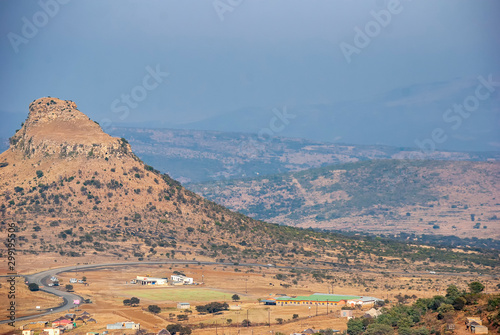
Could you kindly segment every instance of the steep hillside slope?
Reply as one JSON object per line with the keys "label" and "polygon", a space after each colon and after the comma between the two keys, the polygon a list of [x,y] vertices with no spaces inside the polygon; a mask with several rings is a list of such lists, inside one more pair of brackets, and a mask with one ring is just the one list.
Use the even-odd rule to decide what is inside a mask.
{"label": "steep hillside slope", "polygon": [[[200,256],[207,254],[213,258],[219,255],[218,248],[227,249],[235,254],[247,249],[247,255],[258,254],[271,245],[276,226],[258,222],[208,201],[185,189],[176,181],[140,161],[132,152],[127,140],[109,136],[101,130],[100,126],[78,110],[73,102],[50,98],[41,98],[30,104],[30,113],[22,127],[10,140],[10,149],[0,155],[0,183],[2,230],[6,229],[6,222],[15,222],[21,232],[19,248],[36,252],[55,252],[77,256],[102,252],[127,257],[133,255],[139,258],[146,254],[155,255],[160,250],[171,257],[176,252],[191,254],[195,249]],[[236,243],[246,240],[249,249]],[[250,243],[258,234],[257,245]],[[228,241],[238,246],[229,246]]]}
{"label": "steep hillside slope", "polygon": [[404,233],[454,235],[459,237],[500,238],[500,164],[492,162],[414,161],[388,160],[363,162],[326,167],[298,172],[250,179],[193,185],[188,186],[194,191],[229,208],[262,220],[301,227],[313,227],[338,230],[350,230],[377,233]]}
{"label": "steep hillside slope", "polygon": [[[16,246],[18,255],[32,255],[67,262],[67,256],[78,257],[79,262],[92,261],[97,257],[110,257],[114,259],[155,259],[174,258],[236,262],[240,261],[290,265],[307,264],[311,266],[347,266],[351,259],[357,261],[349,267],[387,268],[383,257],[391,257],[391,270],[400,267],[410,268],[406,259],[412,260],[411,268],[424,269],[439,264],[444,271],[469,271],[472,264],[482,271],[491,271],[498,263],[498,253],[458,253],[445,249],[426,248],[388,241],[365,238],[351,238],[338,234],[328,234],[265,223],[228,210],[187,190],[176,181],[145,164],[133,154],[126,140],[109,136],[94,122],[78,110],[73,102],[50,98],[41,98],[31,103],[28,117],[22,128],[10,139],[11,147],[0,155],[0,233],[6,234],[10,226],[16,229]],[[5,241],[0,250],[0,255],[4,254],[8,245]],[[373,263],[373,257],[380,257]]]}

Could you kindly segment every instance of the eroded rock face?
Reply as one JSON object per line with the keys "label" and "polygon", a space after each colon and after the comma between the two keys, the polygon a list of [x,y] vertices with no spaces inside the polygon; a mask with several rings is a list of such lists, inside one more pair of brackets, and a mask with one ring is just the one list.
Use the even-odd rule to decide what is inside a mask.
{"label": "eroded rock face", "polygon": [[33,101],[29,107],[29,115],[22,127],[10,140],[10,149],[14,152],[23,154],[25,158],[42,158],[53,157],[68,158],[81,157],[94,158],[119,157],[123,155],[132,155],[130,145],[125,140],[114,138],[103,132],[99,125],[77,109],[77,105],[72,101],[62,100],[55,98],[45,97]]}

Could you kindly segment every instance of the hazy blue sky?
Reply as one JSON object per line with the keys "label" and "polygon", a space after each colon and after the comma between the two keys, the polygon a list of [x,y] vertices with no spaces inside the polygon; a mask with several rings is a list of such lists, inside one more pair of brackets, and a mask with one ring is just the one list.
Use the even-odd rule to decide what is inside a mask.
{"label": "hazy blue sky", "polygon": [[[500,0],[467,1],[403,0],[397,5],[394,1],[376,0],[359,1],[349,0],[159,0],[155,1],[141,0],[59,0],[28,1],[24,0],[2,0],[0,4],[0,58],[1,64],[0,115],[4,121],[0,129],[0,138],[13,135],[10,123],[26,118],[29,102],[43,96],[52,96],[75,101],[81,110],[97,121],[108,119],[114,122],[141,122],[154,121],[166,128],[247,107],[271,108],[281,106],[327,105],[342,101],[372,98],[393,90],[420,84],[461,80],[475,80],[477,76],[493,74],[498,80],[500,52]],[[356,26],[365,31],[367,23],[372,30],[369,45],[360,47],[349,63],[341,50],[341,43],[355,44]],[[122,94],[130,94],[135,88],[136,95],[146,92],[147,96],[126,114],[112,112],[125,104],[121,100]],[[156,88],[144,90],[143,79],[148,73],[148,67],[170,73]],[[374,13],[393,10],[390,20],[385,17],[384,27],[375,21]],[[28,27],[38,23],[35,33]],[[156,83],[148,81],[149,87]]]}

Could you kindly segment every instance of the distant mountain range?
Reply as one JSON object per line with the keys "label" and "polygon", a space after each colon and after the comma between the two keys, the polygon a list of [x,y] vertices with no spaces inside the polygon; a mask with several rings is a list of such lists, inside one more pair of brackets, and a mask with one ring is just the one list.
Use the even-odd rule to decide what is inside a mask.
{"label": "distant mountain range", "polygon": [[252,178],[187,185],[191,189],[205,197],[229,208],[260,220],[295,226],[379,234],[451,235],[462,238],[486,238],[500,239],[500,162],[417,161],[385,160],[381,161],[367,161],[309,169],[304,171]]}
{"label": "distant mountain range", "polygon": [[[184,183],[195,183],[209,181],[251,177],[302,170],[328,165],[376,159],[403,159],[418,151],[412,149],[386,146],[337,144],[294,138],[274,137],[263,141],[255,134],[228,132],[187,130],[130,128],[113,128],[108,131],[114,136],[127,138],[135,153],[144,161]],[[484,161],[489,160],[500,160],[500,152],[462,152],[436,151],[424,157],[428,159]]]}
{"label": "distant mountain range", "polygon": [[[176,127],[187,129],[259,133],[265,136],[270,135],[303,138],[315,141],[371,145],[377,144],[394,146],[417,147],[418,143],[431,138],[433,131],[437,128],[442,129],[444,141],[436,143],[436,150],[479,151],[500,151],[500,134],[499,130],[500,110],[500,96],[497,91],[492,92],[486,99],[482,100],[475,97],[477,87],[482,85],[482,81],[476,78],[416,85],[393,90],[384,95],[368,99],[335,103],[246,108]],[[454,110],[454,105],[470,104],[475,98],[479,102],[477,106],[470,105],[462,114]],[[488,89],[483,87],[480,93],[489,93]],[[281,118],[284,113],[289,116]]]}

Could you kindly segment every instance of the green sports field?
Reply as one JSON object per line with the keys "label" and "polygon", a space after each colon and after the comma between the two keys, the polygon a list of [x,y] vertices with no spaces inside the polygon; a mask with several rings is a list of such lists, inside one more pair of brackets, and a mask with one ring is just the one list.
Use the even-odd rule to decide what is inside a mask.
{"label": "green sports field", "polygon": [[159,301],[186,302],[195,302],[218,301],[230,301],[232,294],[209,289],[199,288],[194,289],[190,288],[146,288],[140,289],[123,291],[123,294],[128,296],[141,298],[150,300]]}

